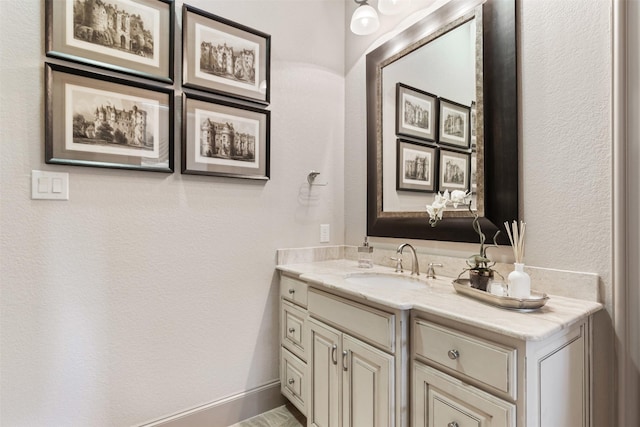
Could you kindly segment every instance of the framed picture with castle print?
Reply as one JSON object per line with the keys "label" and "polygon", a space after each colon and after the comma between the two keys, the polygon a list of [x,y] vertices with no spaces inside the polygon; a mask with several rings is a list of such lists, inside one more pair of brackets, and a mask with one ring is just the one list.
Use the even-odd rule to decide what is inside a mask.
{"label": "framed picture with castle print", "polygon": [[406,85],[401,83],[396,83],[396,135],[430,141],[435,141],[437,134],[437,117],[438,111],[437,106],[438,100],[437,96]]}
{"label": "framed picture with castle print", "polygon": [[187,5],[183,5],[183,86],[212,92],[245,100],[267,105],[270,99],[270,46],[271,36],[256,30]]}
{"label": "framed picture with castle print", "polygon": [[478,177],[477,170],[478,170],[477,166],[478,160],[477,153],[474,149],[471,154],[470,165],[470,190],[473,194],[477,194],[477,183]]}
{"label": "framed picture with castle print", "polygon": [[183,93],[182,146],[182,173],[186,174],[209,175],[260,180],[268,180],[270,171],[270,111],[203,96],[186,89]]}
{"label": "framed picture with castle print", "polygon": [[471,154],[461,152],[446,150],[441,148],[439,151],[439,176],[438,185],[439,191],[446,191],[461,190],[465,191],[469,190],[470,176],[470,160]]}
{"label": "framed picture with castle print", "polygon": [[397,190],[428,192],[434,192],[437,190],[436,175],[437,177],[436,168],[437,160],[436,155],[437,149],[434,147],[430,147],[398,139],[397,142]]}
{"label": "framed picture with castle print", "polygon": [[174,66],[173,55],[174,23],[174,6],[172,0],[46,0],[46,55],[52,57],[57,57],[166,82],[172,82]]}
{"label": "framed picture with castle print", "polygon": [[466,149],[470,148],[470,107],[442,98],[440,99],[439,130],[439,142],[462,149]]}
{"label": "framed picture with castle print", "polygon": [[163,86],[128,81],[110,76],[92,73],[51,63],[45,63],[46,87],[45,132],[45,163],[165,172],[174,172],[173,135],[174,94],[172,89]]}

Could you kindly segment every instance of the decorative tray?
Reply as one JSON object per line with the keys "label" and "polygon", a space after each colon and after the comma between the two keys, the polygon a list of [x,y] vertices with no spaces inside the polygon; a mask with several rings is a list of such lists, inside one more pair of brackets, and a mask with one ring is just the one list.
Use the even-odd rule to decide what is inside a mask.
{"label": "decorative tray", "polygon": [[506,296],[498,296],[485,291],[470,287],[469,279],[457,279],[452,282],[455,290],[459,293],[479,300],[502,308],[526,311],[535,310],[540,308],[545,305],[549,298],[546,293],[541,293],[531,290],[531,298],[517,298]]}

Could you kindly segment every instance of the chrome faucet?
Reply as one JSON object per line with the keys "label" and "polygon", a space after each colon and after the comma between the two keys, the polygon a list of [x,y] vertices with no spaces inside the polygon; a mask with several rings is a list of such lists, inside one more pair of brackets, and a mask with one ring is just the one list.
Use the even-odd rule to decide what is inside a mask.
{"label": "chrome faucet", "polygon": [[434,267],[440,267],[444,266],[440,263],[429,263],[427,271],[426,276],[428,279],[434,279],[436,278],[435,271]]}
{"label": "chrome faucet", "polygon": [[407,247],[409,248],[412,255],[412,262],[411,275],[418,275],[419,277],[419,266],[416,252],[413,246],[408,243],[403,243],[398,247],[397,251],[398,259],[402,254],[403,250],[406,246]]}

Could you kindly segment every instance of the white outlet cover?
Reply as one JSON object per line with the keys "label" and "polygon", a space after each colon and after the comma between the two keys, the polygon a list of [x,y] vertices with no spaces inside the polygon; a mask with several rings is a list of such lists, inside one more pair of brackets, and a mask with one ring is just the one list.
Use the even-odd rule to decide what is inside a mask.
{"label": "white outlet cover", "polygon": [[328,243],[330,240],[330,225],[328,224],[321,224],[320,227],[320,243]]}

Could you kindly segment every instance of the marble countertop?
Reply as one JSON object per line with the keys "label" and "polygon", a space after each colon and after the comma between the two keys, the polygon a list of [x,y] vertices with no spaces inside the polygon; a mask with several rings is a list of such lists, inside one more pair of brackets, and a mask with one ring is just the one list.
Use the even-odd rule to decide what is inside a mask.
{"label": "marble countertop", "polygon": [[358,273],[383,273],[409,276],[409,272],[395,274],[392,268],[375,265],[368,269],[358,268],[356,261],[342,259],[338,260],[281,265],[277,265],[277,269],[307,282],[316,288],[334,289],[361,299],[374,302],[397,310],[417,310],[520,339],[532,341],[542,340],[557,332],[583,320],[590,315],[602,309],[602,304],[595,302],[551,295],[546,304],[538,310],[525,312],[500,308],[457,293],[452,286],[452,278],[440,277],[428,280],[423,273],[420,279],[425,285],[416,289],[406,289],[356,284],[346,280],[347,275]]}

